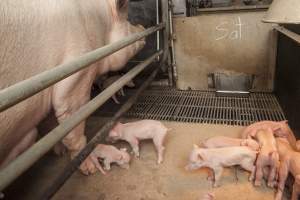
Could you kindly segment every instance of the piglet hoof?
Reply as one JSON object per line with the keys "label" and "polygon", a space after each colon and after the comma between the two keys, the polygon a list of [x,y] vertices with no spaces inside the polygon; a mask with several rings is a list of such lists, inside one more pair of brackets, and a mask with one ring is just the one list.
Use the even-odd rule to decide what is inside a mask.
{"label": "piglet hoof", "polygon": [[214,182],[213,187],[215,188],[220,187],[220,184],[216,182]]}
{"label": "piglet hoof", "polygon": [[161,159],[157,161],[157,163],[158,165],[162,163],[164,161]]}
{"label": "piglet hoof", "polygon": [[83,173],[85,175],[89,175],[93,174],[97,172],[97,169],[95,165],[89,156],[80,166],[79,168],[80,168],[81,173]]}
{"label": "piglet hoof", "polygon": [[259,186],[257,187],[261,186],[261,181],[255,181],[254,184],[254,186]]}
{"label": "piglet hoof", "polygon": [[213,181],[214,180],[212,176],[210,175],[208,175],[207,178],[208,181]]}

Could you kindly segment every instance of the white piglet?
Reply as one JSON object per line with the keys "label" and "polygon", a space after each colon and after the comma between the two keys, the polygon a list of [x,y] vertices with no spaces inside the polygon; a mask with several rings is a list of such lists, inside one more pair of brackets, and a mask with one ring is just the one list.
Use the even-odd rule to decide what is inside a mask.
{"label": "white piglet", "polygon": [[253,180],[254,176],[255,168],[254,164],[256,159],[257,152],[252,150],[245,146],[224,147],[222,148],[210,148],[208,149],[204,148],[200,148],[196,145],[194,145],[194,148],[191,153],[189,158],[189,162],[187,166],[186,165],[186,170],[193,170],[198,169],[203,167],[207,167],[213,170],[214,176],[214,182],[213,186],[216,187],[220,186],[219,182],[222,175],[223,169],[225,167],[229,167],[237,165],[241,166],[244,169],[252,173],[249,178],[249,181]]}
{"label": "white piglet", "polygon": [[90,154],[93,154],[92,158],[95,165],[101,173],[106,174],[99,162],[98,159],[103,159],[104,167],[105,170],[109,170],[111,169],[110,165],[112,164],[110,163],[115,163],[119,165],[122,168],[129,169],[130,156],[127,152],[126,148],[121,148],[120,150],[115,147],[111,145],[108,145],[100,144],[98,145],[97,145],[93,152]]}
{"label": "white piglet", "polygon": [[119,123],[112,129],[111,130],[109,134],[109,138],[113,141],[120,140],[124,140],[128,142],[131,146],[134,153],[136,157],[139,157],[139,140],[152,139],[157,151],[158,157],[157,163],[159,164],[162,163],[163,159],[163,154],[165,147],[163,146],[164,140],[168,130],[161,122],[153,120],[142,120],[125,124]]}

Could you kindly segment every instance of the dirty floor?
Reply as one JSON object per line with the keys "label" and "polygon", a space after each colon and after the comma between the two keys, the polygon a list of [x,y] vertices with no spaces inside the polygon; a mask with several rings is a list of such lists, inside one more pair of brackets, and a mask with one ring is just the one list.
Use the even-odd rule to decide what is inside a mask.
{"label": "dirty floor", "polygon": [[[110,172],[106,176],[100,173],[87,177],[77,172],[71,177],[54,197],[53,199],[58,200],[72,199],[73,200],[137,200],[201,200],[202,195],[208,192],[212,192],[216,195],[216,200],[231,200],[235,199],[244,200],[270,200],[274,198],[274,190],[263,186],[258,188],[253,186],[248,180],[249,173],[239,170],[237,171],[238,181],[236,181],[233,169],[226,169],[221,180],[221,187],[217,188],[212,188],[211,182],[206,179],[208,170],[204,169],[191,172],[185,171],[184,167],[187,163],[188,156],[194,145],[205,139],[217,135],[222,135],[234,137],[238,137],[243,128],[236,126],[216,125],[170,122],[163,122],[167,127],[173,129],[169,132],[165,144],[166,148],[164,162],[160,165],[156,165],[156,153],[153,145],[150,141],[142,142],[140,151],[141,157],[138,159],[133,158],[130,169],[122,169],[117,166],[113,166]],[[27,179],[38,179],[31,188],[27,188],[27,192],[22,195],[22,199],[33,199],[45,186],[50,184],[55,174],[61,170],[67,161],[65,157],[53,157],[49,160],[43,162],[43,168],[37,166],[33,177],[27,177]],[[95,118],[89,122],[90,127],[99,120]],[[126,143],[121,143],[117,146],[124,146],[131,149]],[[37,192],[28,192],[32,190]]]}

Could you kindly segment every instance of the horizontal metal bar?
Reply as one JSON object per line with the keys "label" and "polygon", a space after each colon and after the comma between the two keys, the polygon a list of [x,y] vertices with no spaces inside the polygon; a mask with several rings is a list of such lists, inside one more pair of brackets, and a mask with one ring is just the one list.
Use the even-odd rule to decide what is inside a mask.
{"label": "horizontal metal bar", "polygon": [[30,97],[44,89],[75,73],[85,68],[99,60],[129,45],[165,27],[165,23],[160,23],[162,24],[149,28],[142,32],[134,34],[121,40],[97,49],[78,57],[72,61],[64,64],[59,65],[51,69],[41,73],[23,81],[22,81],[0,91],[0,112]]}
{"label": "horizontal metal bar", "polygon": [[247,11],[263,9],[268,9],[269,7],[269,5],[251,5],[249,6],[233,6],[227,7],[211,8],[201,8],[197,9],[198,14],[207,12],[211,12],[226,11]]}
{"label": "horizontal metal bar", "polygon": [[31,166],[35,162],[51,149],[56,143],[66,136],[69,131],[70,131],[90,115],[98,108],[106,102],[112,95],[123,87],[127,83],[131,80],[151,63],[159,56],[164,52],[162,51],[156,53],[146,60],[145,62],[138,65],[132,69],[93,99],[81,108],[69,118],[59,125],[36,143],[26,151],[18,157],[6,167],[0,171],[0,192]]}
{"label": "horizontal metal bar", "polygon": [[274,26],[274,29],[278,31],[291,39],[295,41],[299,44],[300,44],[300,35],[296,33],[289,30],[282,26]]}
{"label": "horizontal metal bar", "polygon": [[93,150],[98,143],[103,143],[108,134],[108,132],[115,124],[132,106],[136,101],[142,92],[146,89],[156,76],[159,69],[158,65],[155,70],[151,74],[133,96],[131,96],[128,100],[108,122],[103,126],[101,128],[91,140],[79,154],[72,160],[66,165],[62,173],[60,173],[50,187],[46,189],[46,191],[42,193],[41,199],[50,199],[63,185],[72,174],[77,170],[80,165]]}

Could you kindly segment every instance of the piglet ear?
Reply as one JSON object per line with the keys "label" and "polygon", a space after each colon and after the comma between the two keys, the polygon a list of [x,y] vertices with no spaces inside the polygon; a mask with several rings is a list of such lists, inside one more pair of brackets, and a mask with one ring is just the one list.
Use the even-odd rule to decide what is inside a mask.
{"label": "piglet ear", "polygon": [[126,8],[127,8],[128,4],[128,0],[116,0],[118,10],[119,9],[120,10]]}
{"label": "piglet ear", "polygon": [[288,120],[282,120],[284,121],[279,121],[281,122],[279,123],[288,124]]}

